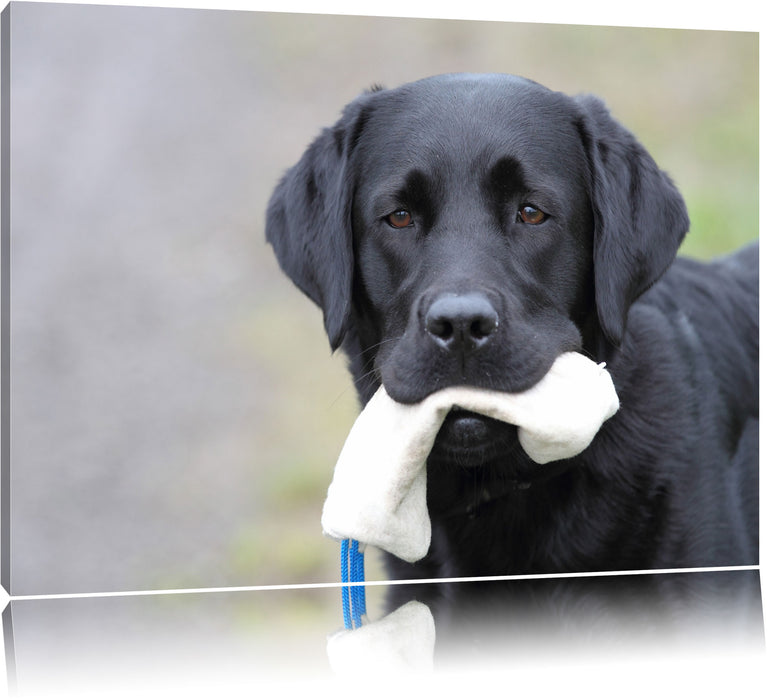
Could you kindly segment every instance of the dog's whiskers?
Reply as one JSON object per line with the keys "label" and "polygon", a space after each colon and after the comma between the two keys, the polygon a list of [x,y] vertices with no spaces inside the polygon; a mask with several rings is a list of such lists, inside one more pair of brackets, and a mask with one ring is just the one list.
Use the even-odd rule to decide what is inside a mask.
{"label": "dog's whiskers", "polygon": [[359,352],[352,355],[353,359],[364,359],[364,357],[380,348],[382,346],[389,343],[400,340],[401,336],[395,336],[391,337],[385,338],[363,349]]}

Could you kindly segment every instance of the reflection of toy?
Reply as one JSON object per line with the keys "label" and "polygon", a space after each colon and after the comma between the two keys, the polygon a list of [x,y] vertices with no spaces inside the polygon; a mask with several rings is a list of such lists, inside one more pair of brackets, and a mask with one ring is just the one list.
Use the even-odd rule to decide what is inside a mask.
{"label": "reflection of toy", "polygon": [[619,403],[611,378],[604,367],[577,353],[567,353],[558,357],[548,372],[536,385],[524,392],[514,394],[464,387],[453,387],[434,393],[418,404],[406,405],[393,401],[382,386],[359,415],[342,449],[323,510],[322,522],[324,533],[336,539],[356,539],[363,545],[374,545],[409,562],[425,557],[430,544],[431,528],[426,502],[426,460],[446,415],[455,406],[516,425],[520,444],[531,459],[540,464],[575,456],[588,446],[603,423],[617,411]]}
{"label": "reflection of toy", "polygon": [[436,632],[433,615],[425,604],[412,600],[383,618],[351,632],[342,630],[330,635],[327,641],[327,653],[332,670],[339,674],[366,677],[378,672],[383,674],[387,671],[416,672],[432,671]]}

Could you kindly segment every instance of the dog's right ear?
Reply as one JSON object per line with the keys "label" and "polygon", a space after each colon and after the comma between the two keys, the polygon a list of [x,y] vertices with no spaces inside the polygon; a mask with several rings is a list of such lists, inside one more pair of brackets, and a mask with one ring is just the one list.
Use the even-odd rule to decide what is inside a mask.
{"label": "dog's right ear", "polygon": [[307,149],[300,161],[286,173],[275,189],[267,209],[265,235],[272,246],[282,269],[300,289],[322,309],[326,329],[332,349],[336,349],[341,343],[347,330],[351,307],[354,259],[352,242],[351,215],[354,181],[351,158],[359,136],[368,118],[367,98],[366,94],[346,107],[340,120],[333,127],[325,129]]}

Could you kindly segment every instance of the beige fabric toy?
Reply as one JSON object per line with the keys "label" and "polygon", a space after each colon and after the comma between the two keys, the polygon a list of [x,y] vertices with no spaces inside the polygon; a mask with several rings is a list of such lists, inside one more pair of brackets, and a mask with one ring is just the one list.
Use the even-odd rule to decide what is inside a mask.
{"label": "beige fabric toy", "polygon": [[436,392],[417,404],[400,404],[390,398],[381,386],[356,420],[340,454],[323,509],[322,524],[325,534],[337,539],[353,539],[376,546],[409,562],[416,561],[427,554],[431,537],[431,527],[426,502],[426,460],[446,415],[455,406],[516,425],[520,443],[531,459],[539,464],[576,456],[588,446],[604,422],[618,410],[619,402],[610,376],[604,367],[577,353],[565,353],[558,357],[546,375],[527,391],[515,394],[465,387],[452,387]]}
{"label": "beige fabric toy", "polygon": [[433,657],[435,642],[435,626],[432,613],[425,604],[412,600],[382,619],[363,626],[355,630],[340,630],[327,639],[327,653],[332,670],[336,673],[365,676],[377,672],[395,671],[406,672],[428,672],[433,670]]}

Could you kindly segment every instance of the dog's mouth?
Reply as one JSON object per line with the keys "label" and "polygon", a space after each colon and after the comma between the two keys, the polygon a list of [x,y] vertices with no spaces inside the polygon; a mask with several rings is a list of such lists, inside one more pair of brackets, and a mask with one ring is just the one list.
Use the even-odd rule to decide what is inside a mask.
{"label": "dog's mouth", "polygon": [[446,418],[437,435],[431,454],[448,459],[459,465],[467,467],[479,466],[515,449],[517,442],[517,430],[515,426],[469,411],[457,408],[453,408]]}

